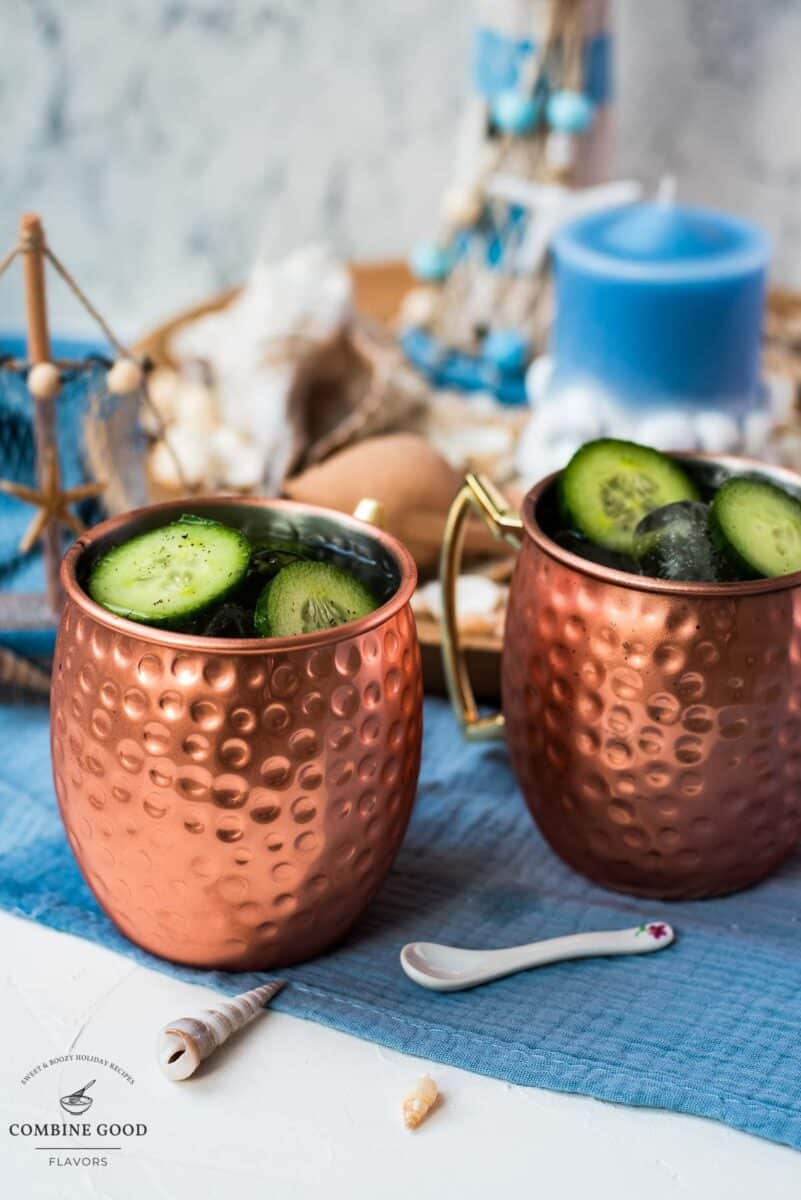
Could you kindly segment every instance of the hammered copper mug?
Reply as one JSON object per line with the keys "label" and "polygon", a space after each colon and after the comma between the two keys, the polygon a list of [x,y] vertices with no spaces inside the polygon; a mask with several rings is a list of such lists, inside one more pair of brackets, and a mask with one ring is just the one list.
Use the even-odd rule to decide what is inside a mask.
{"label": "hammered copper mug", "polygon": [[[419,649],[409,602],[417,578],[412,556],[397,540],[367,523],[323,509],[288,502],[223,497],[155,505],[106,522],[79,538],[65,556],[61,576],[66,596],[55,652],[51,705],[54,776],[62,818],[79,866],[103,910],[131,940],[161,957],[192,965],[230,969],[265,969],[308,958],[339,940],[361,914],[388,871],[404,835],[415,793],[421,749],[422,685]],[[190,506],[191,511],[245,528],[268,519],[271,536],[322,542],[335,554],[359,555],[383,573],[389,598],[374,612],[345,626],[287,639],[224,639],[193,636],[147,627],[116,616],[92,602],[81,584],[92,561],[112,545],[177,517]]]}
{"label": "hammered copper mug", "polygon": [[[443,548],[444,656],[451,698],[468,738],[506,736],[512,763],[530,812],[551,847],[571,866],[603,886],[654,898],[685,899],[715,896],[751,885],[769,874],[795,848],[801,835],[801,573],[771,579],[725,584],[679,582],[635,576],[580,558],[550,539],[540,522],[544,507],[553,502],[555,475],[540,482],[525,498],[521,518],[511,512],[489,482],[470,475],[451,509]],[[496,534],[521,547],[511,585],[502,658],[502,715],[480,718],[461,653],[455,615],[455,586],[466,519],[476,511]],[[683,456],[699,470],[721,466],[730,472],[757,471],[801,497],[801,476],[743,459]]]}

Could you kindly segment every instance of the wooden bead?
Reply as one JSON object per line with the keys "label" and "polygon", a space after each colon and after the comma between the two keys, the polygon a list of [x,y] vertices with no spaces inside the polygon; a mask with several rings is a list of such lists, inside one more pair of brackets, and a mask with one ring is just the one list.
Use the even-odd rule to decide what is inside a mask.
{"label": "wooden bead", "polygon": [[109,392],[113,395],[120,396],[127,395],[137,390],[141,385],[143,377],[142,367],[132,359],[122,358],[116,361],[107,373],[106,381]]}
{"label": "wooden bead", "polygon": [[28,373],[27,382],[28,389],[32,396],[40,400],[48,400],[54,398],[58,393],[61,387],[61,379],[59,370],[53,363],[43,362],[33,366]]}
{"label": "wooden bead", "polygon": [[553,130],[569,134],[583,134],[590,128],[594,115],[594,106],[587,96],[582,93],[566,89],[562,89],[553,93],[548,100],[546,112],[548,124]]}
{"label": "wooden bead", "polygon": [[458,229],[469,228],[478,223],[484,210],[484,199],[479,189],[457,185],[448,189],[444,195],[442,202],[442,215],[446,222],[453,227]]}
{"label": "wooden bead", "polygon": [[502,372],[514,372],[522,370],[525,366],[529,355],[527,340],[516,329],[500,329],[490,331],[484,339],[482,350],[483,356]]}
{"label": "wooden bead", "polygon": [[427,328],[435,321],[440,303],[440,294],[436,288],[426,287],[417,287],[407,292],[402,301],[400,313],[400,323],[402,328]]}
{"label": "wooden bead", "polygon": [[516,136],[520,136],[533,132],[541,116],[541,99],[510,88],[499,93],[492,102],[491,113],[494,124],[503,132]]}
{"label": "wooden bead", "polygon": [[413,248],[410,261],[411,268],[416,277],[422,280],[430,282],[441,282],[447,277],[452,265],[451,256],[447,248],[430,241],[424,241],[419,243]]}

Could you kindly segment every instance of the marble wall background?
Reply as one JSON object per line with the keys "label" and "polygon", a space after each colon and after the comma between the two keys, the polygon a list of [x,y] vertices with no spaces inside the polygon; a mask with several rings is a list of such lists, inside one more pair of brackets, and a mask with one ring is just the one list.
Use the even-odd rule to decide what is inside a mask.
{"label": "marble wall background", "polygon": [[[431,227],[439,195],[449,176],[468,70],[472,5],[463,0],[128,0],[5,0],[0,9],[4,67],[0,80],[2,244],[13,241],[17,213],[31,207],[44,215],[51,240],[97,302],[128,332],[136,332],[185,304],[243,276],[259,240],[276,251],[313,236],[329,238],[341,253],[358,258],[397,255]],[[617,0],[619,163],[651,182],[667,169],[677,175],[681,195],[753,216],[767,227],[776,243],[775,278],[801,287],[801,83],[795,59],[801,40],[801,2],[792,0]],[[54,319],[63,328],[80,328],[83,320],[67,297],[53,289]],[[7,283],[0,291],[0,323],[19,320],[18,294]]]}

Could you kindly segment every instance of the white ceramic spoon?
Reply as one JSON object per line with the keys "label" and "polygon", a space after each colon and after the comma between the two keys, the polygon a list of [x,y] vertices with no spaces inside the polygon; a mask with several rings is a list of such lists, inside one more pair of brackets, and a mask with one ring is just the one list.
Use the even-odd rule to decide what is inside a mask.
{"label": "white ceramic spoon", "polygon": [[521,971],[560,961],[588,957],[649,953],[671,945],[675,936],[672,927],[664,922],[652,922],[629,929],[575,934],[502,949],[480,950],[465,949],[433,943],[417,942],[406,944],[400,954],[401,966],[408,977],[423,987],[442,992],[466,989]]}

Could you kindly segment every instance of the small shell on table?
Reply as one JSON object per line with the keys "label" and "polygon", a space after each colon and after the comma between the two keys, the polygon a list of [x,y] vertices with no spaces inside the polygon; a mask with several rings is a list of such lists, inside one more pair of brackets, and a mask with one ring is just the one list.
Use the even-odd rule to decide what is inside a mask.
{"label": "small shell on table", "polygon": [[195,1017],[180,1018],[164,1027],[159,1037],[158,1058],[163,1073],[170,1079],[177,1081],[190,1077],[202,1062],[237,1031],[252,1021],[285,985],[286,980],[277,980],[246,992],[227,1001],[221,1001],[216,1008],[204,1010]]}
{"label": "small shell on table", "polygon": [[412,1130],[416,1129],[426,1117],[437,1100],[439,1093],[435,1082],[430,1075],[426,1074],[419,1079],[413,1089],[410,1090],[404,1098],[402,1104],[403,1117],[406,1128]]}

